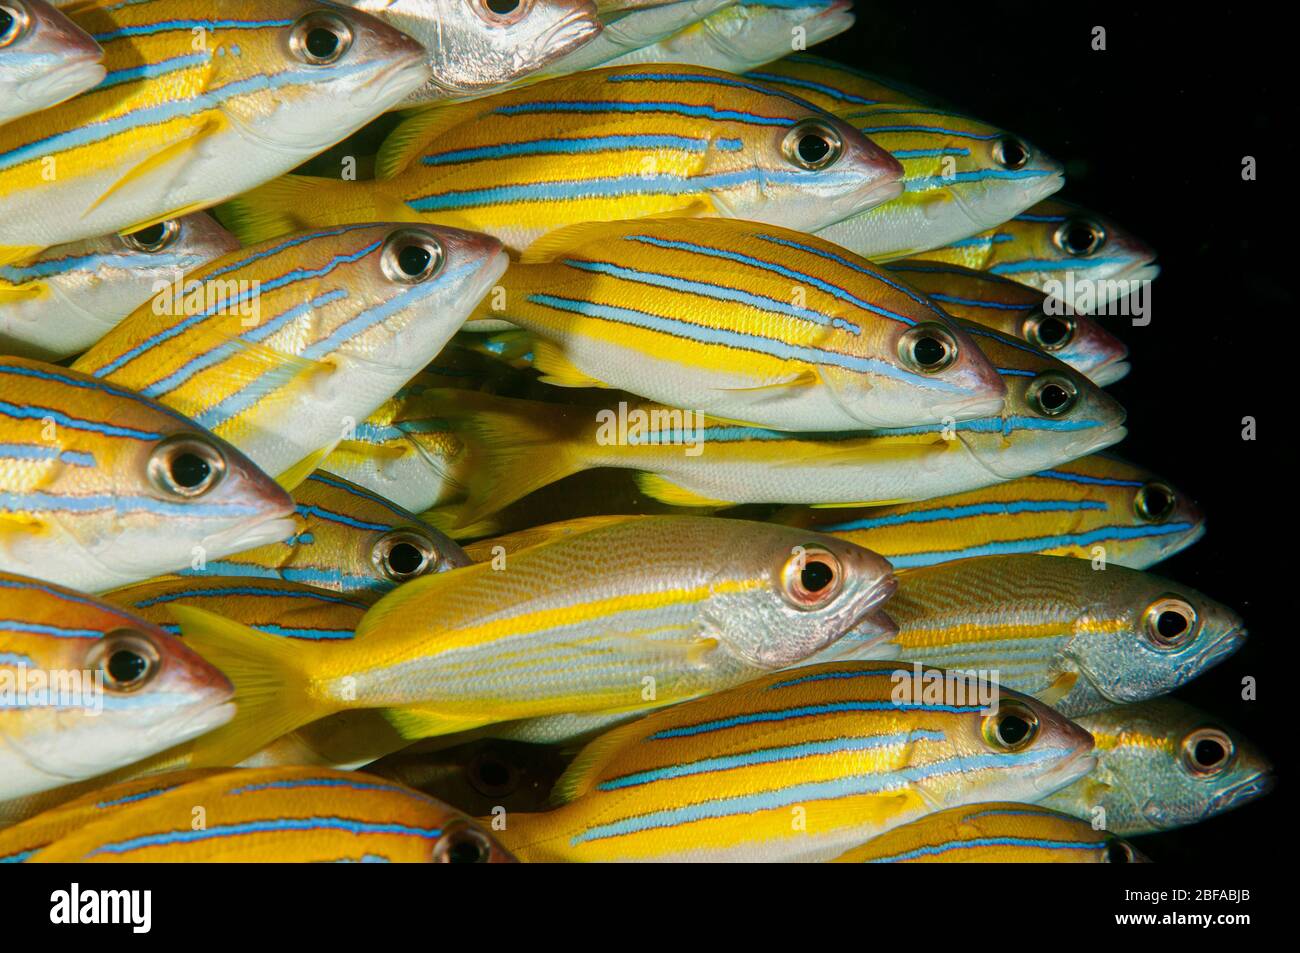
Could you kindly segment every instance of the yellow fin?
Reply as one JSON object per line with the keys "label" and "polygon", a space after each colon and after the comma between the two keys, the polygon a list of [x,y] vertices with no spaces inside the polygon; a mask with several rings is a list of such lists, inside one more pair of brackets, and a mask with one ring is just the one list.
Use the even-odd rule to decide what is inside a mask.
{"label": "yellow fin", "polygon": [[[111,198],[124,198],[132,186],[156,188],[161,184],[157,180],[147,181],[151,176],[157,175],[160,169],[170,163],[187,158],[205,142],[224,131],[228,125],[228,120],[220,113],[212,113],[202,123],[182,138],[174,141],[139,162],[118,179],[86,210],[87,214],[97,209]],[[133,226],[129,231],[138,229]]]}
{"label": "yellow fin", "polygon": [[1049,687],[1036,695],[1039,701],[1049,706],[1053,706],[1070,693],[1078,679],[1078,672],[1066,672],[1057,677]]}
{"label": "yellow fin", "polygon": [[376,179],[392,179],[407,168],[434,139],[447,130],[466,121],[474,109],[481,109],[481,104],[475,101],[460,104],[436,105],[404,112],[402,120],[385,139],[379,149],[375,160],[374,175]]}
{"label": "yellow fin", "polygon": [[574,759],[552,788],[549,798],[552,805],[558,807],[576,800],[588,792],[593,786],[603,768],[640,733],[645,731],[645,721],[638,720],[611,729],[588,743]]}
{"label": "yellow fin", "polygon": [[191,742],[193,752],[192,767],[234,766],[278,738],[333,711],[329,703],[309,693],[311,667],[318,659],[320,648],[277,636],[270,635],[193,606],[171,605],[169,609],[181,627],[183,640],[227,676],[235,687],[236,715],[231,722]]}
{"label": "yellow fin", "polygon": [[[365,190],[365,185],[326,178],[295,175],[284,175],[214,208],[213,215],[245,245],[252,245],[313,226],[332,224],[347,220],[349,216],[334,216],[318,211],[331,207],[331,198],[348,189]],[[361,216],[353,221],[370,221],[370,216]],[[348,204],[334,203],[345,208]]]}
{"label": "yellow fin", "polygon": [[0,284],[0,304],[11,304],[26,301],[39,299],[47,296],[49,292],[48,284],[41,281],[30,281],[19,284]]}
{"label": "yellow fin", "polygon": [[[583,222],[557,228],[539,237],[520,253],[519,263],[524,264],[548,262],[585,245],[601,242],[627,234],[628,222]],[[712,209],[708,202],[696,201],[681,209],[655,213],[653,217],[637,221],[648,226],[657,219],[663,218],[698,217],[708,214]]]}
{"label": "yellow fin", "polygon": [[321,463],[334,451],[335,445],[331,444],[308,455],[275,478],[277,483],[285,490],[291,492],[299,486],[313,472],[319,468]]}
{"label": "yellow fin", "polygon": [[43,250],[43,246],[0,246],[0,266],[9,265],[24,262]]}
{"label": "yellow fin", "polygon": [[476,718],[451,715],[432,709],[410,708],[385,709],[380,712],[405,740],[415,740],[468,731],[491,722],[492,718]]}
{"label": "yellow fin", "polygon": [[609,385],[591,377],[571,363],[560,348],[552,342],[539,339],[535,341],[533,366],[542,374],[540,381],[556,386],[584,388],[589,387],[609,388]]}
{"label": "yellow fin", "polygon": [[911,502],[911,498],[893,499],[851,502],[837,503],[821,503],[807,504],[810,508],[817,509],[836,509],[850,507],[861,507],[894,505],[904,503]]}
{"label": "yellow fin", "polygon": [[735,505],[733,501],[710,499],[673,483],[655,473],[636,473],[635,480],[639,490],[645,495],[661,502],[672,505],[698,507],[727,507]]}
{"label": "yellow fin", "polygon": [[730,392],[753,392],[769,390],[782,390],[787,388],[809,386],[819,383],[821,378],[818,372],[813,369],[807,369],[782,380],[750,387],[743,387],[723,388]]}

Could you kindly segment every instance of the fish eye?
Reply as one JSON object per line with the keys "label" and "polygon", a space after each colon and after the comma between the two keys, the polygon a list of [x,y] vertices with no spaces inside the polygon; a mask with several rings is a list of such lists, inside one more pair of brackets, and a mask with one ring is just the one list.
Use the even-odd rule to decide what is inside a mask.
{"label": "fish eye", "polygon": [[102,673],[105,687],[114,693],[127,693],[137,691],[151,681],[160,670],[161,658],[156,647],[148,637],[132,630],[122,629],[108,633],[92,649],[87,661],[90,668]]}
{"label": "fish eye", "polygon": [[490,860],[492,853],[492,843],[484,833],[464,823],[454,823],[446,826],[443,837],[438,841],[433,853],[433,861],[440,863],[485,863]]}
{"label": "fish eye", "polygon": [[417,533],[403,530],[386,534],[375,545],[372,551],[372,560],[382,574],[390,580],[400,583],[424,574],[434,565],[438,554],[431,540]]}
{"label": "fish eye", "polygon": [[508,18],[517,13],[523,5],[522,0],[482,0],[482,5],[492,18]]}
{"label": "fish eye", "polygon": [[30,25],[30,19],[24,6],[14,3],[0,3],[0,48],[8,46],[20,39],[27,33]]}
{"label": "fish eye", "polygon": [[488,797],[502,797],[513,793],[518,787],[519,771],[506,760],[489,750],[482,752],[471,761],[468,774],[471,785],[481,794]]}
{"label": "fish eye", "polygon": [[1197,631],[1198,616],[1195,608],[1184,600],[1173,596],[1167,596],[1158,600],[1148,607],[1143,615],[1145,632],[1148,638],[1157,648],[1172,649],[1184,645]]}
{"label": "fish eye", "polygon": [[1153,482],[1141,486],[1134,497],[1134,510],[1143,521],[1157,523],[1166,520],[1173,512],[1176,502],[1176,495],[1171,488],[1163,484]]}
{"label": "fish eye", "polygon": [[220,483],[226,471],[226,459],[217,447],[198,436],[183,435],[165,440],[155,448],[148,462],[147,471],[153,485],[168,495],[186,498],[200,497]]}
{"label": "fish eye", "polygon": [[1079,394],[1078,389],[1072,381],[1062,376],[1049,374],[1040,376],[1031,383],[1026,396],[1030,406],[1046,417],[1055,417],[1067,413],[1076,405]]}
{"label": "fish eye", "polygon": [[1002,700],[996,712],[983,718],[982,729],[985,740],[992,748],[1007,752],[1019,751],[1031,745],[1039,733],[1040,725],[1038,717],[1028,706],[1016,701]]}
{"label": "fish eye", "polygon": [[302,18],[290,29],[290,49],[297,58],[309,65],[329,65],[339,60],[351,47],[353,40],[352,30],[342,18],[334,14],[317,11]]}
{"label": "fish eye", "polygon": [[899,355],[906,366],[923,373],[936,373],[952,365],[957,358],[959,353],[957,341],[948,330],[938,324],[919,324],[910,328],[902,335],[899,345]]}
{"label": "fish eye", "polygon": [[1053,242],[1062,252],[1075,257],[1087,257],[1099,250],[1105,242],[1105,231],[1100,225],[1083,219],[1069,219],[1058,227],[1053,236]]}
{"label": "fish eye", "polygon": [[1127,842],[1118,838],[1112,838],[1105,843],[1103,858],[1106,863],[1119,863],[1128,864],[1137,862],[1136,852]]}
{"label": "fish eye", "polygon": [[996,141],[993,146],[992,152],[994,160],[1005,169],[1018,170],[1026,165],[1030,157],[1030,150],[1023,142],[1013,137],[1008,136]]}
{"label": "fish eye", "polygon": [[1049,315],[1039,309],[1027,317],[1023,326],[1023,338],[1041,349],[1051,352],[1060,350],[1069,344],[1074,338],[1077,328],[1075,317],[1068,315]]}
{"label": "fish eye", "polygon": [[406,284],[416,284],[431,278],[441,270],[444,254],[441,244],[428,234],[415,230],[404,229],[390,235],[381,254],[381,266],[384,272],[391,280]]}
{"label": "fish eye", "polygon": [[1227,733],[1217,728],[1202,728],[1189,733],[1183,740],[1181,747],[1181,762],[1184,768],[1194,776],[1203,778],[1217,775],[1229,767],[1235,758],[1235,745]]}
{"label": "fish eye", "polygon": [[822,608],[829,604],[842,589],[843,575],[839,560],[829,551],[819,546],[798,547],[784,567],[782,574],[782,594],[786,601],[796,609],[811,610]]}
{"label": "fish eye", "polygon": [[805,170],[814,171],[828,167],[839,158],[843,150],[843,142],[838,132],[829,125],[819,120],[806,120],[796,124],[782,140],[782,151],[789,161]]}
{"label": "fish eye", "polygon": [[148,253],[156,253],[168,247],[174,242],[180,231],[179,221],[173,219],[157,223],[132,233],[122,235],[121,239],[129,247],[137,251]]}

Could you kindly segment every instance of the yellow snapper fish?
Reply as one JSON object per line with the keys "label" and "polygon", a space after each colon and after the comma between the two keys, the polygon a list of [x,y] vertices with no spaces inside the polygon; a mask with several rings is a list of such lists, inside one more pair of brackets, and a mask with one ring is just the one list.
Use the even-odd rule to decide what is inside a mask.
{"label": "yellow snapper fish", "polygon": [[325,715],[357,709],[381,710],[404,738],[415,739],[469,730],[493,723],[561,714],[648,710],[798,663],[831,644],[889,597],[894,585],[888,563],[852,545],[766,524],[687,517],[665,517],[609,526],[515,554],[503,572],[486,563],[412,580],[387,595],[365,616],[353,640],[304,643],[258,632],[191,606],[172,606],[187,641],[235,682],[238,713],[230,728],[194,749],[193,766],[236,764],[271,741]]}
{"label": "yellow snapper fish", "polygon": [[431,360],[503,272],[508,261],[498,242],[487,236],[425,225],[361,224],[302,233],[236,251],[192,272],[181,287],[165,289],[127,318],[73,365],[98,379],[133,388],[192,417],[237,446],[291,489],[314,469],[330,448]]}
{"label": "yellow snapper fish", "polygon": [[936,810],[977,801],[1037,799],[1084,775],[1092,765],[1092,740],[1087,733],[1041,703],[973,676],[951,676],[937,670],[919,672],[888,662],[842,662],[771,674],[732,689],[658,711],[599,737],[582,751],[551,794],[558,808],[543,814],[512,814],[501,836],[506,847],[524,861],[826,861],[874,836]]}
{"label": "yellow snapper fish", "polygon": [[910,504],[850,509],[783,508],[771,517],[775,521],[848,539],[885,556],[900,570],[981,556],[1034,553],[1075,557],[1143,570],[1190,546],[1204,535],[1205,516],[1188,495],[1165,479],[1141,467],[1104,453],[1074,460],[1034,474],[978,490]]}
{"label": "yellow snapper fish", "polygon": [[197,213],[180,218],[167,220],[132,233],[83,240],[50,248],[23,264],[0,266],[0,345],[7,353],[58,361],[88,349],[157,291],[159,284],[171,284],[180,276],[238,248],[238,242],[208,215]]}
{"label": "yellow snapper fish", "polygon": [[214,577],[277,578],[347,594],[372,602],[399,584],[429,573],[439,573],[470,564],[469,558],[455,542],[408,511],[357,485],[318,470],[294,489],[297,529],[287,539],[184,570],[182,574],[196,581],[210,582]]}
{"label": "yellow snapper fish", "polygon": [[1098,571],[1088,560],[1040,554],[978,557],[900,572],[898,590],[886,608],[899,629],[895,638],[903,658],[954,670],[995,671],[1001,684],[1036,697],[1071,718],[1171,692],[1239,650],[1247,635],[1243,622],[1236,612],[1184,585],[1116,565]]}
{"label": "yellow snapper fish", "polygon": [[883,103],[900,105],[931,106],[940,105],[934,97],[906,84],[850,67],[826,58],[804,52],[795,52],[758,69],[747,72],[746,76],[805,99],[828,112],[839,114]]}
{"label": "yellow snapper fish", "polygon": [[84,31],[44,0],[3,0],[0,4],[0,124],[49,108],[95,86],[104,78],[106,70],[101,64],[104,54],[99,45]]}
{"label": "yellow snapper fish", "polygon": [[1123,837],[1154,833],[1195,824],[1258,799],[1271,791],[1275,782],[1272,764],[1247,740],[1220,720],[1174,698],[1154,699],[1081,717],[1078,722],[1096,737],[1097,764],[1086,776],[1041,801],[1043,805],[1098,824]]}
{"label": "yellow snapper fish", "polygon": [[350,134],[429,80],[425,49],[408,36],[363,13],[314,0],[284,0],[271,9],[256,0],[132,0],[85,0],[65,8],[71,18],[103,47],[107,75],[96,88],[25,121],[0,128],[0,264],[24,259],[35,249],[143,227],[210,206],[280,175]]}
{"label": "yellow snapper fish", "polygon": [[667,3],[623,5],[615,9],[607,9],[598,1],[598,10],[602,26],[601,34],[581,48],[573,51],[544,68],[538,75],[546,78],[567,75],[602,66],[625,55],[655,44],[719,11],[734,5],[738,0],[677,0]]}
{"label": "yellow snapper fish", "polygon": [[963,239],[1000,224],[1062,188],[1064,171],[1060,163],[1023,139],[994,126],[934,107],[887,103],[844,111],[841,116],[904,165],[904,193],[896,199],[817,231],[818,235],[870,259],[883,260],[905,257]]}
{"label": "yellow snapper fish", "polygon": [[1085,374],[1099,386],[1107,386],[1124,377],[1129,371],[1127,346],[1086,314],[1068,312],[1052,308],[1047,303],[1048,296],[1033,288],[986,272],[946,263],[919,260],[891,262],[886,267],[954,316],[1024,339]]}
{"label": "yellow snapper fish", "polygon": [[989,416],[1000,409],[1007,389],[974,341],[925,297],[872,264],[825,241],[771,225],[726,220],[644,219],[577,226],[553,233],[531,247],[477,314],[500,317],[536,335],[534,365],[548,382],[570,387],[611,386],[655,400],[724,418],[788,430],[819,431],[900,427]]}
{"label": "yellow snapper fish", "polygon": [[[21,862],[168,862],[309,863],[313,862],[508,863],[515,861],[479,824],[449,806],[409,788],[377,778],[317,768],[280,768],[213,772],[195,771],[129,782],[97,792],[0,834],[0,851]],[[205,805],[205,825],[193,825],[194,805]]]}
{"label": "yellow snapper fish", "polygon": [[104,601],[58,586],[0,572],[0,769],[0,801],[21,798],[92,777],[156,754],[228,722],[234,715],[232,684],[199,655],[155,625]]}
{"label": "yellow snapper fish", "polygon": [[600,69],[538,83],[483,99],[423,112],[400,125],[381,146],[374,181],[353,182],[290,175],[248,193],[222,208],[222,222],[246,243],[304,228],[362,221],[429,221],[487,232],[518,252],[549,231],[568,225],[660,216],[737,218],[779,224],[802,231],[819,228],[899,195],[903,170],[896,160],[845,123],[799,100],[734,76],[701,68],[666,65]]}
{"label": "yellow snapper fish", "polygon": [[428,487],[443,493],[437,525],[454,534],[532,492],[577,472],[602,466],[639,470],[638,488],[652,499],[673,505],[714,507],[752,503],[803,503],[840,507],[928,499],[987,486],[1072,460],[1123,439],[1124,410],[1081,375],[1030,346],[985,329],[973,329],[981,346],[1007,381],[1008,397],[1001,415],[906,428],[820,433],[772,430],[700,416],[655,404],[621,401],[618,410],[507,399],[481,393],[430,390],[411,402],[428,407],[427,417],[458,436],[464,446],[463,472],[473,477],[448,481],[445,471],[432,471]]}
{"label": "yellow snapper fish", "polygon": [[670,36],[612,59],[606,65],[673,63],[708,67],[735,73],[741,73],[784,56],[790,51],[793,37],[800,36],[807,46],[825,41],[851,28],[855,22],[851,0],[744,0],[722,9]]}
{"label": "yellow snapper fish", "polygon": [[921,253],[922,259],[960,265],[1004,277],[1052,295],[1079,311],[1090,313],[1102,305],[1123,298],[1159,274],[1155,250],[1111,220],[1078,206],[1056,198],[1038,203],[997,226],[970,237]]}
{"label": "yellow snapper fish", "polygon": [[926,816],[881,835],[837,857],[834,863],[1141,863],[1147,860],[1131,844],[1082,820],[1040,806],[1009,802],[993,802],[960,806]]}
{"label": "yellow snapper fish", "polygon": [[28,575],[89,592],[101,591],[185,567],[200,556],[215,559],[282,539],[293,531],[293,500],[237,449],[187,418],[136,393],[71,370],[20,358],[0,358],[0,570]]}
{"label": "yellow snapper fish", "polygon": [[427,49],[432,78],[394,108],[408,108],[426,103],[484,95],[519,81],[597,38],[602,28],[592,0],[342,0],[347,5],[372,15],[415,38]]}

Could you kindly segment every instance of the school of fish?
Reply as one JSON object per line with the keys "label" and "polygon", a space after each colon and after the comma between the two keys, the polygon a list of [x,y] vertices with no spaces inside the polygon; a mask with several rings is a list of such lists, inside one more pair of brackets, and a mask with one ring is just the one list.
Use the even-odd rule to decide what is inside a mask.
{"label": "school of fish", "polygon": [[1116,308],[1156,277],[1155,251],[1109,218],[1058,198],[1067,166],[1024,138],[910,86],[807,53],[855,23],[847,0],[0,0],[0,863],[131,861],[534,862],[596,861],[1143,862],[1140,836],[1198,823],[1268,793],[1274,768],[1239,731],[1169,695],[1241,647],[1247,623],[1231,606],[1146,570],[1202,537],[1205,516],[1175,483],[1107,452],[1125,437],[1125,411],[1104,388],[1130,371]]}

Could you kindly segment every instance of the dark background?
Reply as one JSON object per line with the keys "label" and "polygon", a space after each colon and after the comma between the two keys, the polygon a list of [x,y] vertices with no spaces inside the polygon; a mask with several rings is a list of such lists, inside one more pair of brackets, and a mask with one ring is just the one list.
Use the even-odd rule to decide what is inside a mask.
{"label": "dark background", "polygon": [[[1234,607],[1245,617],[1251,636],[1238,654],[1176,694],[1244,732],[1278,767],[1279,787],[1261,801],[1192,828],[1136,839],[1137,846],[1157,862],[1243,861],[1280,847],[1295,743],[1282,705],[1295,694],[1288,675],[1292,655],[1282,603],[1296,591],[1285,575],[1292,562],[1278,553],[1294,522],[1287,501],[1292,480],[1282,458],[1294,381],[1295,271],[1288,234],[1295,221],[1293,156],[1282,131],[1295,120],[1295,93],[1293,33],[1265,13],[1215,5],[1090,3],[1086,5],[1000,2],[918,4],[891,0],[860,1],[854,29],[810,51],[919,87],[1024,137],[1068,166],[1064,197],[1111,217],[1157,248],[1161,273],[1151,289],[1151,324],[1135,328],[1122,316],[1100,319],[1131,347],[1132,373],[1110,389],[1127,409],[1129,434],[1117,452],[1166,476],[1198,501],[1208,515],[1205,539],[1153,569]],[[1239,685],[1247,674],[1257,679],[1258,701],[1243,702]],[[1241,180],[1242,157],[1257,159],[1257,181]],[[1240,439],[1245,415],[1257,418],[1258,440]],[[1106,51],[1091,50],[1093,26],[1106,27]]]}

